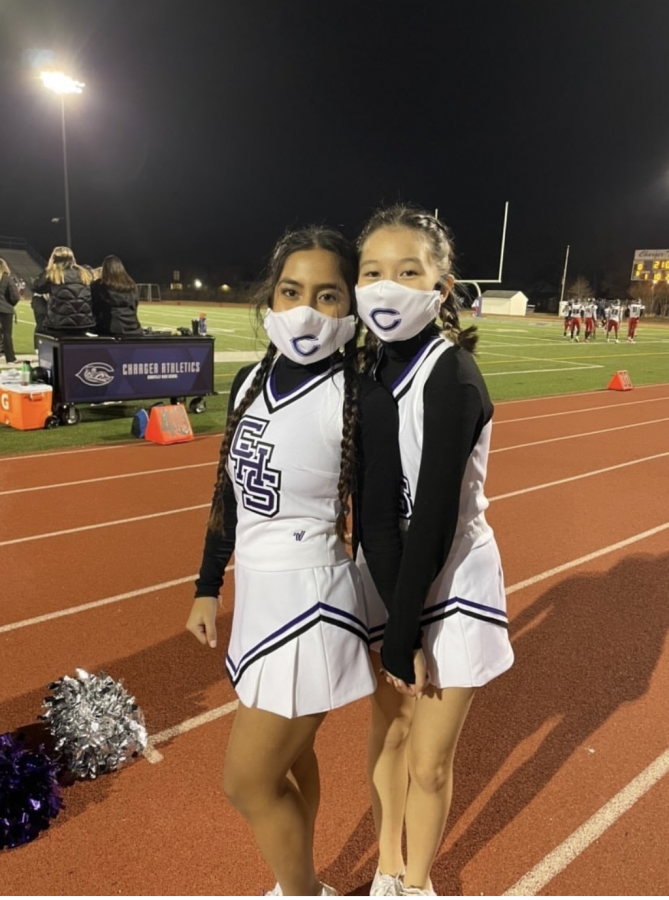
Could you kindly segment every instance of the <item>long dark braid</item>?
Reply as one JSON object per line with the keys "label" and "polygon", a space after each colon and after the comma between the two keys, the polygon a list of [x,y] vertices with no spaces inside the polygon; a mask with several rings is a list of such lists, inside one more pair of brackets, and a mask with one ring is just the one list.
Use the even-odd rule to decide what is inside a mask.
{"label": "long dark braid", "polygon": [[365,373],[370,373],[378,358],[381,345],[381,343],[371,330],[367,329],[363,345],[358,352],[358,364],[360,372]]}
{"label": "long dark braid", "polygon": [[[454,245],[453,236],[449,228],[437,218],[426,210],[398,204],[375,212],[364,227],[357,243],[359,251],[371,234],[382,228],[408,228],[422,233],[429,242],[431,254],[439,269],[440,279],[455,278],[454,263]],[[439,316],[444,333],[455,343],[470,352],[474,352],[478,340],[477,327],[471,326],[462,331],[459,320],[458,308],[462,305],[453,285],[440,309]],[[363,353],[362,366],[367,365],[367,357]]]}
{"label": "long dark braid", "polygon": [[350,498],[355,490],[357,427],[359,420],[359,409],[358,405],[359,391],[356,357],[356,337],[346,345],[344,359],[344,382],[345,388],[343,410],[343,426],[341,446],[341,460],[338,493],[340,508],[336,521],[336,533],[343,542],[347,543],[347,518],[351,511]]}
{"label": "long dark braid", "polygon": [[265,354],[262,359],[253,380],[241,402],[233,411],[228,418],[222,442],[217,472],[217,477],[208,524],[209,531],[217,532],[223,532],[223,495],[225,486],[228,479],[227,466],[229,451],[237,427],[243,416],[261,391],[268,377],[276,351],[275,345],[270,343]]}

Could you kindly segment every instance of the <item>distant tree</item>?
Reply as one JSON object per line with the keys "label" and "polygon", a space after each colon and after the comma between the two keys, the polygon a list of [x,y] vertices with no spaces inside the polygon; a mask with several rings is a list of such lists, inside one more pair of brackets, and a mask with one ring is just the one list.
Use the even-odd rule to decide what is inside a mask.
{"label": "distant tree", "polygon": [[578,276],[569,287],[567,293],[570,299],[578,298],[579,299],[584,299],[594,295],[593,289],[588,279],[582,276]]}
{"label": "distant tree", "polygon": [[658,282],[646,281],[635,281],[630,284],[627,293],[630,298],[639,300],[645,306],[647,314],[651,314],[661,316],[665,316],[669,315],[669,283],[662,281]]}

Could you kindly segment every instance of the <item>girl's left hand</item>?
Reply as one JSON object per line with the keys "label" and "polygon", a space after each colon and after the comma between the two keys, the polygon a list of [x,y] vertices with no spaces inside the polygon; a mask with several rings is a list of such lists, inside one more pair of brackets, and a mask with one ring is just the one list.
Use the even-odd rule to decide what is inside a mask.
{"label": "girl's left hand", "polygon": [[414,652],[414,662],[415,684],[409,684],[386,671],[382,669],[382,673],[385,677],[387,682],[393,686],[398,692],[404,695],[421,698],[429,681],[429,675],[427,671],[427,666],[424,654],[421,648]]}

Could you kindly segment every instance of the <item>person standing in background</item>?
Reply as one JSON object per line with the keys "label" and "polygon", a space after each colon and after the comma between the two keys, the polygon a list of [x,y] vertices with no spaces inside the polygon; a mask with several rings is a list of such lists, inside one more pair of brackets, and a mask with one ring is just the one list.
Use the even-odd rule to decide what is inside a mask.
{"label": "person standing in background", "polygon": [[17,361],[13,344],[13,327],[15,308],[19,301],[19,293],[16,285],[11,277],[11,273],[8,265],[4,259],[0,259],[0,341],[7,363],[13,363]]}

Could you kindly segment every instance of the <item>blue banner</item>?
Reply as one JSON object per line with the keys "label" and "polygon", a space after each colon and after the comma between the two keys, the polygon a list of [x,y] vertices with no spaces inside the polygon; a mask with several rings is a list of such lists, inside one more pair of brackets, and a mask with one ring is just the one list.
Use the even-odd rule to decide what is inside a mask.
{"label": "blue banner", "polygon": [[[185,338],[171,340],[129,339],[121,341],[108,341],[101,339],[86,341],[59,340],[57,349],[58,361],[54,373],[54,386],[61,402],[76,403],[200,396],[213,393],[214,357],[214,342],[209,338]],[[40,345],[40,363],[43,349]]]}

